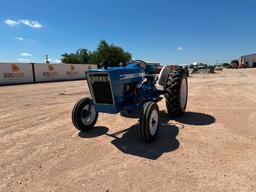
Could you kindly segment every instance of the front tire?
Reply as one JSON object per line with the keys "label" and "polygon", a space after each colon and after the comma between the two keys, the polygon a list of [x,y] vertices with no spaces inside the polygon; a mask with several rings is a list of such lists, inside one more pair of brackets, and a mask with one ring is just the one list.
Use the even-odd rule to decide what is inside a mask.
{"label": "front tire", "polygon": [[96,123],[98,117],[98,113],[95,108],[93,100],[90,98],[84,98],[80,100],[75,104],[75,105],[72,112],[72,120],[73,124],[78,130],[82,131],[86,131],[93,128]]}
{"label": "front tire", "polygon": [[140,119],[140,132],[142,140],[146,143],[151,143],[156,137],[158,133],[159,123],[159,109],[156,103],[154,102],[148,102],[144,104],[142,113]]}
{"label": "front tire", "polygon": [[187,104],[188,92],[188,87],[187,76],[185,70],[178,68],[177,70],[171,71],[164,87],[165,92],[166,106],[169,115],[172,116],[180,116],[184,115],[186,108]]}

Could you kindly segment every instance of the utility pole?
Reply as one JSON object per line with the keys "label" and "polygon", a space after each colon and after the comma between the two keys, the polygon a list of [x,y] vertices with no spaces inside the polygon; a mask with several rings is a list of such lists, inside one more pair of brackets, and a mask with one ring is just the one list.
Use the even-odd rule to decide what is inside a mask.
{"label": "utility pole", "polygon": [[48,59],[48,54],[45,55],[46,59],[46,63],[50,63]]}

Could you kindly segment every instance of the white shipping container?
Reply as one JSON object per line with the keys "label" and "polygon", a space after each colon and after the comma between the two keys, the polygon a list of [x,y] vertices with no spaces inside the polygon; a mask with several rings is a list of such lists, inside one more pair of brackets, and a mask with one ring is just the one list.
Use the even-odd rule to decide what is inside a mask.
{"label": "white shipping container", "polygon": [[24,63],[0,63],[0,85],[14,84],[27,83],[31,83],[34,81],[33,79],[32,64]]}
{"label": "white shipping container", "polygon": [[35,81],[37,82],[56,81],[68,80],[85,79],[85,73],[88,69],[93,68],[97,68],[97,65],[87,64],[36,64],[34,65],[35,73]]}
{"label": "white shipping container", "polygon": [[89,64],[91,65],[85,64],[62,64],[66,66],[66,71],[65,75],[67,80],[68,80],[85,79],[86,77],[85,76],[85,72],[89,69],[97,68],[97,65],[95,65]]}
{"label": "white shipping container", "polygon": [[37,82],[41,82],[52,81],[64,80],[66,78],[63,75],[65,70],[65,66],[64,66],[60,64],[34,64],[35,81]]}

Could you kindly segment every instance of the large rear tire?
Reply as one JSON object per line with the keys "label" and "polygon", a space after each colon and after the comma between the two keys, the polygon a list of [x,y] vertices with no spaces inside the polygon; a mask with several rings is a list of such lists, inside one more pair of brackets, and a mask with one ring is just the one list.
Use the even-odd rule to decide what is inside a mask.
{"label": "large rear tire", "polygon": [[142,113],[140,119],[140,132],[142,140],[146,143],[151,143],[156,137],[158,132],[159,124],[159,109],[156,103],[154,102],[148,102],[144,104]]}
{"label": "large rear tire", "polygon": [[184,115],[186,108],[187,104],[188,92],[188,85],[186,71],[181,68],[178,68],[178,69],[171,71],[164,87],[165,92],[166,106],[168,113],[171,116],[180,116]]}
{"label": "large rear tire", "polygon": [[98,117],[98,113],[95,108],[93,100],[90,98],[86,98],[79,100],[75,105],[72,112],[72,120],[73,124],[78,130],[82,131],[86,131],[93,128],[96,123]]}

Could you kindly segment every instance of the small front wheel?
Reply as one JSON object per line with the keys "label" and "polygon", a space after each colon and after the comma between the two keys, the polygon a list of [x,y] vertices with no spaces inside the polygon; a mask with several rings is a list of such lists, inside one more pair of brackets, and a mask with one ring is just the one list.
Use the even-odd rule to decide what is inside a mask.
{"label": "small front wheel", "polygon": [[140,132],[142,140],[146,143],[151,143],[156,137],[158,132],[159,124],[159,109],[156,103],[154,102],[148,102],[144,104],[142,113],[140,119]]}
{"label": "small front wheel", "polygon": [[93,100],[90,98],[84,98],[80,100],[75,104],[75,105],[72,112],[72,120],[73,124],[78,130],[82,131],[86,131],[92,128],[93,128],[96,123],[98,117],[98,113],[95,108]]}

